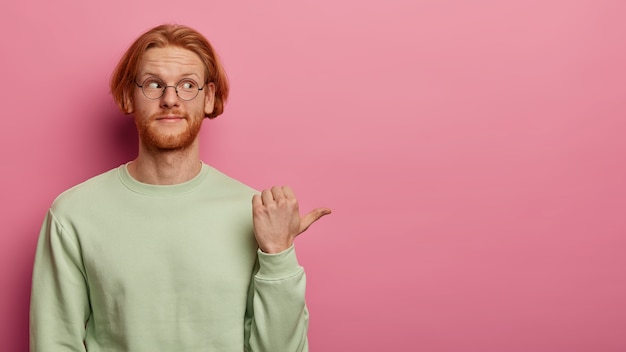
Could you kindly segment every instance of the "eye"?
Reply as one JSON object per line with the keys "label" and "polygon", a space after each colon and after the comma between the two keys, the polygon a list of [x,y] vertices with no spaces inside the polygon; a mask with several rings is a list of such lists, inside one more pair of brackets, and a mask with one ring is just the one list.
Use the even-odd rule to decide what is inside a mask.
{"label": "eye", "polygon": [[197,84],[195,81],[188,79],[180,81],[178,85],[179,89],[188,90],[194,90],[197,88]]}
{"label": "eye", "polygon": [[145,81],[144,82],[143,86],[148,89],[156,89],[154,90],[162,89],[163,87],[163,82],[157,79],[154,79],[150,78]]}

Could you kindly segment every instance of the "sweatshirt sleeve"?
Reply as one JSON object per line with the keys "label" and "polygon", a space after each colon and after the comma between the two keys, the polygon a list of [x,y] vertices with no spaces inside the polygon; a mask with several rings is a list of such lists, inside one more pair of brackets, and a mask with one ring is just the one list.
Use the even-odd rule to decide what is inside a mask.
{"label": "sweatshirt sleeve", "polygon": [[77,240],[62,227],[50,211],[47,215],[41,230],[37,246],[33,274],[30,310],[30,352],[65,352],[86,351],[84,344],[85,328],[90,312],[85,273]]}
{"label": "sweatshirt sleeve", "polygon": [[248,296],[248,306],[246,314],[246,351],[255,352],[274,352],[278,351],[293,352],[308,352],[307,332],[308,328],[308,312],[305,300],[306,279],[304,270],[298,263],[293,245],[292,247],[278,254],[267,254],[258,250],[258,270],[252,280],[250,292]]}

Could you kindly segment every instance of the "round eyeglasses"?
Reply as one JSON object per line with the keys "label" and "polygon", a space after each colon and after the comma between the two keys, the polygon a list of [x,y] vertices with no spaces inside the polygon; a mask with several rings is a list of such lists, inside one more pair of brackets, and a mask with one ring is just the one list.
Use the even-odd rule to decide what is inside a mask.
{"label": "round eyeglasses", "polygon": [[167,88],[170,87],[174,88],[178,97],[182,100],[187,101],[194,99],[204,87],[204,84],[201,88],[198,83],[192,79],[186,78],[181,80],[173,86],[166,85],[161,79],[154,77],[149,77],[140,85],[135,80],[135,83],[142,91],[147,98],[153,100],[161,98],[164,94]]}

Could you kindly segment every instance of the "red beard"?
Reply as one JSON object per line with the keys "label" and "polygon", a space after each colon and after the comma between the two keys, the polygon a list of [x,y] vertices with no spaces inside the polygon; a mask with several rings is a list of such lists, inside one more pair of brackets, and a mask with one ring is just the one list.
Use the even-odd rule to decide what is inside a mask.
{"label": "red beard", "polygon": [[171,111],[169,115],[183,116],[187,122],[188,126],[185,130],[176,134],[167,134],[159,131],[153,124],[159,116],[167,115],[162,113],[156,114],[152,116],[148,119],[139,121],[139,119],[135,118],[135,123],[139,134],[140,142],[150,149],[155,149],[163,151],[183,150],[191,146],[197,137],[201,128],[203,119],[198,117],[194,118],[180,113],[176,111]]}

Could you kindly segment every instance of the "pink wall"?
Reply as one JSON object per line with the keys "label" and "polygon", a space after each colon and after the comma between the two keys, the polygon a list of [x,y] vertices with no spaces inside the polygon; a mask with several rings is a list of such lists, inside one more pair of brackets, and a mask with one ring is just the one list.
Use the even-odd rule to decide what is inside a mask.
{"label": "pink wall", "polygon": [[626,41],[626,2],[619,0],[477,0],[189,1],[184,5],[171,1],[60,1],[26,0],[0,4],[2,98],[0,210],[3,227],[0,237],[0,344],[2,351],[26,351],[30,278],[35,242],[44,213],[56,195],[68,187],[134,157],[136,140],[130,119],[115,111],[106,85],[116,60],[139,33],[163,21],[189,24],[205,33],[221,53],[232,81],[232,96],[224,116],[204,124],[203,160],[258,188],[287,183],[295,187],[305,211],[320,204],[332,207],[335,213],[314,226],[298,243],[299,256],[308,271],[311,345],[313,351],[626,351]]}

